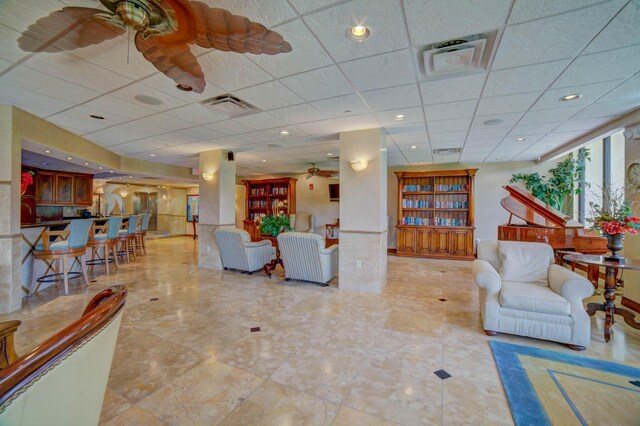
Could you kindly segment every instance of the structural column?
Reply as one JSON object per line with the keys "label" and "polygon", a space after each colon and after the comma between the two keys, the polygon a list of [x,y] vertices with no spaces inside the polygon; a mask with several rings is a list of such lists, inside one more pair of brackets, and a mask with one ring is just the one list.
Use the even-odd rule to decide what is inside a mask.
{"label": "structural column", "polygon": [[13,107],[0,104],[0,313],[12,312],[21,308],[22,293],[21,284],[21,245],[20,222],[20,191],[21,169],[21,140],[13,131]]}
{"label": "structural column", "polygon": [[235,191],[236,169],[235,162],[229,159],[227,150],[213,150],[199,153],[200,174],[199,189],[199,205],[198,254],[200,267],[212,269],[222,269],[222,264],[218,247],[214,235],[215,229],[227,226],[235,226]]}
{"label": "structural column", "polygon": [[[347,290],[378,293],[385,288],[387,274],[387,239],[388,227],[387,204],[387,160],[386,135],[379,129],[371,129],[340,133],[340,221],[339,288]],[[354,169],[362,168],[366,162],[366,167],[359,171]]]}

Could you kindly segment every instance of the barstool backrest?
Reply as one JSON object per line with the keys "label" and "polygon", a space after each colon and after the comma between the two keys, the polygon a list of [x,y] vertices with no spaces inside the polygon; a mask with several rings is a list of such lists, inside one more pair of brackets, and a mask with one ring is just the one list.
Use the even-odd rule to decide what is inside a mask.
{"label": "barstool backrest", "polygon": [[130,215],[128,221],[128,234],[131,235],[136,233],[138,225],[139,217],[138,215]]}
{"label": "barstool backrest", "polygon": [[69,231],[69,235],[68,239],[70,248],[77,248],[86,247],[88,238],[89,232],[93,223],[93,219],[72,219],[68,227]]}
{"label": "barstool backrest", "polygon": [[113,240],[118,238],[118,233],[120,229],[122,224],[123,218],[122,216],[111,216],[108,222],[109,226],[107,235],[107,239],[109,240]]}
{"label": "barstool backrest", "polygon": [[142,215],[142,220],[140,228],[140,231],[147,231],[148,229],[149,222],[150,218],[151,215],[147,213]]}

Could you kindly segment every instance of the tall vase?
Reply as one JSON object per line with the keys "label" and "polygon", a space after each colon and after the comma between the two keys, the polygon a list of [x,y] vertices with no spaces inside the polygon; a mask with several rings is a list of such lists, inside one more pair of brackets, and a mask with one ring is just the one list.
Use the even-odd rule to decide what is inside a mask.
{"label": "tall vase", "polygon": [[607,238],[608,242],[607,247],[611,252],[611,256],[606,256],[603,258],[607,261],[622,263],[624,263],[624,257],[619,256],[617,253],[623,249],[623,242],[624,234],[605,234]]}

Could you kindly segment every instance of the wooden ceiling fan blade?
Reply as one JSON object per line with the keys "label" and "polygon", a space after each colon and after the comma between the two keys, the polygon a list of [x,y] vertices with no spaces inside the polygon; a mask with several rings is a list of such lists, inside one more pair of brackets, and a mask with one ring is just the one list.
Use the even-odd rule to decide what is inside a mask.
{"label": "wooden ceiling fan blade", "polygon": [[195,93],[202,93],[206,85],[203,72],[195,56],[190,50],[189,45],[184,42],[167,43],[163,42],[162,37],[152,37],[145,40],[141,34],[137,33],[135,39],[135,44],[138,51],[157,69],[183,87],[190,87]]}
{"label": "wooden ceiling fan blade", "polygon": [[268,54],[272,55],[291,51],[291,45],[283,39],[281,35],[274,31],[269,30],[261,24],[254,22],[243,16],[233,14],[225,9],[211,8],[202,2],[192,1],[190,5],[193,17],[196,22],[197,36],[194,42],[204,48],[213,48],[223,51],[231,51],[239,53]]}
{"label": "wooden ceiling fan blade", "polygon": [[112,39],[124,33],[125,29],[95,15],[104,14],[103,10],[79,7],[65,7],[39,19],[25,30],[17,41],[21,50],[29,52],[58,52],[62,50],[72,50],[100,43],[106,40]]}

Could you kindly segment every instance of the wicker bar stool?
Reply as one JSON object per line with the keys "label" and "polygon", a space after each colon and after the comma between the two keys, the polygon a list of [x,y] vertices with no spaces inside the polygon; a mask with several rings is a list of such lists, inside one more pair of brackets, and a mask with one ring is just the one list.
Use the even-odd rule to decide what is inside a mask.
{"label": "wicker bar stool", "polygon": [[[71,221],[66,230],[60,231],[42,231],[42,241],[33,252],[33,277],[35,288],[30,294],[36,293],[43,282],[57,282],[64,281],[65,294],[68,294],[68,280],[83,276],[87,287],[89,283],[84,259],[89,231],[94,219],[76,219]],[[47,267],[43,275],[36,278],[37,259],[43,261]],[[71,271],[77,262],[81,271]],[[62,263],[62,273],[59,272],[59,266],[55,266],[56,263]],[[58,240],[51,242],[49,237],[58,236]],[[70,268],[68,262],[69,258],[75,259]]]}
{"label": "wicker bar stool", "polygon": [[[91,259],[84,262],[90,266],[92,271],[95,265],[100,265],[104,264],[107,275],[109,275],[109,263],[113,262],[116,268],[118,267],[116,250],[117,250],[118,235],[123,219],[121,216],[112,216],[107,223],[101,226],[93,226],[89,234],[89,240],[87,243],[87,248],[91,249]],[[100,257],[99,249],[102,249],[103,257]],[[101,233],[96,233],[96,231],[101,231]],[[111,253],[112,257],[108,257]]]}
{"label": "wicker bar stool", "polygon": [[138,228],[138,223],[141,216],[135,215],[130,215],[125,229],[119,230],[118,237],[118,241],[120,244],[119,250],[117,251],[118,255],[125,256],[127,259],[127,263],[130,263],[130,254],[132,254],[135,262],[135,250],[134,250],[136,239],[136,235]]}
{"label": "wicker bar stool", "polygon": [[144,256],[146,253],[145,239],[149,224],[150,217],[151,215],[147,213],[141,215],[140,226],[136,234],[136,247],[139,251],[140,255]]}

